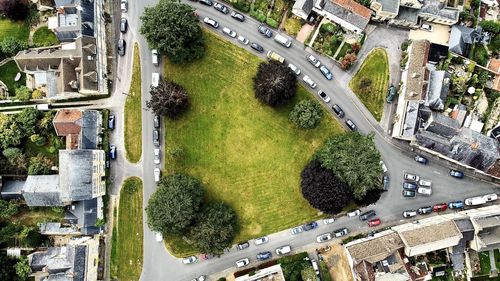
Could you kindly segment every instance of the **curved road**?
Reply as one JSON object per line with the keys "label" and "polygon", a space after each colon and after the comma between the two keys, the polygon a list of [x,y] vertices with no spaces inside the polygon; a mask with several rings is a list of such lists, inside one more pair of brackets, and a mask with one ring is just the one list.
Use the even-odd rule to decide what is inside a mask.
{"label": "curved road", "polygon": [[[488,183],[481,182],[468,178],[457,180],[448,176],[448,169],[433,163],[424,166],[413,161],[411,151],[402,150],[392,144],[390,138],[386,136],[375,120],[347,86],[348,81],[337,81],[336,77],[346,77],[346,75],[328,59],[319,55],[314,54],[333,71],[334,81],[327,81],[317,69],[306,61],[305,56],[313,51],[305,50],[302,43],[294,41],[291,48],[285,48],[272,40],[264,37],[257,32],[258,22],[247,15],[245,22],[241,23],[217,11],[212,7],[204,6],[196,2],[185,2],[196,8],[201,20],[207,15],[220,23],[219,30],[210,29],[222,36],[221,29],[226,26],[247,38],[252,42],[257,42],[264,47],[265,51],[274,50],[286,58],[287,63],[293,63],[302,70],[300,80],[305,73],[318,84],[316,90],[323,89],[332,99],[327,109],[331,111],[330,105],[337,102],[346,113],[346,117],[354,121],[362,133],[375,132],[375,141],[389,171],[391,179],[391,188],[382,197],[373,208],[384,223],[401,221],[401,213],[407,209],[415,209],[419,207],[498,191],[498,187]],[[190,265],[183,265],[180,260],[170,255],[161,244],[156,242],[154,236],[144,221],[144,263],[141,280],[189,280],[202,274],[207,275],[233,267],[237,259],[248,257],[254,262],[256,253],[267,250],[273,251],[277,247],[288,244],[295,248],[306,246],[314,243],[317,235],[343,227],[347,227],[352,231],[367,231],[367,226],[356,218],[342,217],[329,226],[322,225],[316,230],[292,236],[288,230],[269,235],[270,243],[259,246],[254,245],[243,251],[233,249],[219,258],[203,261]],[[127,42],[127,55],[119,60],[119,73],[130,73],[131,65],[133,40],[140,44],[141,57],[143,108],[142,122],[143,126],[143,156],[141,161],[143,170],[144,194],[144,207],[156,187],[153,178],[153,165],[152,124],[153,118],[152,113],[146,110],[145,102],[149,99],[149,90],[152,72],[162,72],[162,66],[156,67],[151,64],[151,53],[143,36],[139,34],[140,18],[145,6],[156,5],[156,0],[144,0],[140,1],[129,1],[129,12],[123,15],[129,19],[129,32],[123,36]],[[434,192],[431,197],[418,197],[414,199],[402,199],[401,194],[401,184],[404,170],[417,174],[424,178],[433,180]],[[241,45],[236,39],[225,37],[230,41],[265,59],[265,54],[258,54],[246,46]],[[325,104],[317,96],[314,90],[314,95],[320,103]],[[131,77],[121,77],[128,82]]]}

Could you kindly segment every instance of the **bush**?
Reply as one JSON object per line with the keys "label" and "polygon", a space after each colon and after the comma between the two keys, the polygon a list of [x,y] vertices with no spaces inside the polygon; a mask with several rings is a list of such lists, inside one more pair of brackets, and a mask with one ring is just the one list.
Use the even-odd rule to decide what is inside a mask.
{"label": "bush", "polygon": [[31,98],[31,91],[29,88],[25,86],[22,86],[15,89],[15,97],[17,100],[26,101],[30,100]]}
{"label": "bush", "polygon": [[2,14],[8,18],[12,20],[18,21],[23,20],[27,17],[28,13],[28,1],[26,0],[1,0],[0,3],[0,14]]}
{"label": "bush", "polygon": [[266,19],[266,23],[271,27],[276,28],[278,28],[278,24],[279,25],[277,21],[269,17],[269,18]]}
{"label": "bush", "polygon": [[292,110],[289,115],[289,120],[293,123],[300,128],[307,129],[311,129],[317,126],[320,122],[323,116],[323,111],[320,105],[316,102],[308,99],[309,100],[303,100],[297,103]]}
{"label": "bush", "polygon": [[247,13],[250,11],[250,2],[243,0],[239,0],[234,3],[233,2],[233,7],[236,8],[236,9],[244,12]]}
{"label": "bush", "polygon": [[0,42],[0,50],[3,56],[8,57],[16,55],[19,51],[26,49],[28,47],[26,42],[16,38],[16,37],[9,36],[4,38]]}
{"label": "bush", "polygon": [[294,36],[297,35],[300,30],[302,25],[299,19],[297,19],[293,17],[286,19],[284,26],[285,31],[290,35]]}
{"label": "bush", "polygon": [[46,142],[46,138],[38,134],[34,134],[30,136],[30,141],[34,143],[38,146],[43,146]]}

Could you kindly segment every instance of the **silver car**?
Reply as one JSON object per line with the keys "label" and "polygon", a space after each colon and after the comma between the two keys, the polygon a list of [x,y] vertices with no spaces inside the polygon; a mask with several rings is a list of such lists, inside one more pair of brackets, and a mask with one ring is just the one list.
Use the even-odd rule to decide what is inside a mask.
{"label": "silver car", "polygon": [[316,88],[317,85],[316,84],[309,76],[305,75],[303,78],[303,81],[313,89]]}
{"label": "silver car", "polygon": [[255,240],[255,245],[259,245],[267,243],[269,240],[270,239],[266,236],[262,237],[260,237],[256,239]]}
{"label": "silver car", "polygon": [[302,232],[303,232],[304,228],[303,230],[303,226],[299,226],[294,228],[293,229],[292,227],[291,232],[293,235],[298,234]]}
{"label": "silver car", "polygon": [[154,151],[154,164],[160,164],[160,150],[159,148],[155,148]]}

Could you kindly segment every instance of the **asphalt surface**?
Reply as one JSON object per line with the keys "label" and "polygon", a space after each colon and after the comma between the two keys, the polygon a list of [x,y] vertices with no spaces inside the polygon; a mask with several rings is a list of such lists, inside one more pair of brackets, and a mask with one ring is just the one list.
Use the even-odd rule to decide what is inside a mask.
{"label": "asphalt surface", "polygon": [[[459,180],[448,177],[448,169],[433,162],[425,166],[417,163],[413,160],[411,151],[399,148],[393,144],[370,114],[348,88],[346,74],[326,58],[315,54],[334,74],[334,81],[327,81],[320,72],[305,59],[306,55],[313,52],[304,48],[303,44],[294,40],[291,48],[286,48],[258,33],[257,28],[259,23],[247,16],[245,22],[241,23],[217,11],[212,7],[207,7],[195,2],[184,2],[196,8],[201,21],[207,16],[216,20],[220,25],[218,30],[208,27],[212,31],[224,36],[230,41],[246,49],[264,59],[268,50],[274,50],[287,59],[285,63],[292,63],[301,69],[300,80],[305,73],[319,85],[312,92],[319,102],[324,104],[315,93],[321,88],[333,99],[328,105],[328,110],[333,103],[339,104],[346,113],[346,117],[354,121],[361,133],[374,132],[376,144],[389,171],[391,182],[390,190],[385,192],[375,206],[369,208],[375,210],[382,221],[382,226],[402,220],[401,213],[405,210],[499,191],[497,186],[467,178]],[[155,242],[155,235],[148,228],[144,219],[144,262],[141,280],[190,280],[200,275],[209,275],[235,266],[234,261],[247,257],[254,263],[256,254],[263,251],[272,251],[275,258],[274,249],[284,245],[290,245],[295,249],[313,244],[317,235],[343,227],[349,228],[351,232],[369,230],[366,224],[355,218],[341,217],[334,224],[324,225],[320,222],[320,228],[297,235],[292,235],[289,230],[269,235],[270,242],[256,247],[251,240],[251,247],[240,252],[234,248],[220,257],[184,266],[180,260],[170,255],[161,243]],[[156,187],[153,176],[153,144],[152,140],[153,128],[153,114],[146,109],[145,102],[150,99],[149,90],[152,72],[162,73],[161,66],[154,66],[151,62],[151,53],[143,36],[139,34],[140,18],[145,6],[153,6],[157,1],[151,0],[129,1],[129,11],[123,15],[129,20],[129,31],[123,36],[127,42],[127,55],[119,58],[117,84],[122,79],[129,81],[131,65],[134,39],[139,43],[141,54],[143,109],[142,121],[143,127],[143,153],[141,161],[144,187],[144,207]],[[401,195],[401,186],[404,170],[433,181],[433,194],[430,198],[420,196],[414,199],[404,199]],[[265,52],[261,54],[221,33],[222,27],[228,27],[247,38],[252,42],[257,42],[264,47]],[[344,120],[338,120],[343,124]]]}

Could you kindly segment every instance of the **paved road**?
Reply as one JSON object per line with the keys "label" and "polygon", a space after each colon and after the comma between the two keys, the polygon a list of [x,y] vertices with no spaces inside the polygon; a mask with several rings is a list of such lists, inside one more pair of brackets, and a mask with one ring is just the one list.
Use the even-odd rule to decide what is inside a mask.
{"label": "paved road", "polygon": [[[391,144],[388,137],[384,135],[378,124],[348,88],[346,75],[325,58],[318,56],[340,80],[327,81],[320,72],[306,61],[305,56],[309,50],[304,50],[303,44],[294,40],[292,48],[286,49],[272,40],[262,37],[257,31],[258,22],[248,17],[243,24],[209,7],[185,1],[196,8],[201,18],[208,16],[218,21],[221,26],[216,32],[220,34],[222,27],[227,26],[249,39],[262,45],[267,50],[275,50],[301,69],[303,74],[309,75],[318,85],[318,89],[323,89],[331,96],[332,100],[343,108],[347,117],[352,119],[358,126],[361,133],[375,132],[376,144],[390,172],[391,179],[391,189],[383,194],[381,200],[373,207],[384,221],[398,222],[401,218],[401,212],[406,209],[493,192],[498,192],[498,188],[488,183],[478,182],[471,179],[457,180],[447,177],[447,169],[432,163],[426,167],[412,161],[410,151],[402,151]],[[252,245],[249,249],[242,251],[232,250],[221,257],[186,266],[167,252],[161,243],[155,242],[154,235],[144,222],[144,264],[141,280],[189,280],[201,274],[211,274],[232,267],[237,259],[248,257],[254,261],[257,253],[266,250],[273,250],[277,247],[288,244],[295,248],[314,243],[315,237],[319,234],[342,227],[348,227],[351,231],[367,230],[366,225],[353,218],[344,217],[329,226],[321,225],[319,229],[294,236],[287,230],[270,235],[270,243],[259,246]],[[161,72],[161,67],[154,67],[151,63],[151,54],[143,37],[138,33],[139,19],[145,6],[154,5],[156,1],[152,0],[130,1],[129,12],[125,15],[129,20],[129,32],[125,35],[128,43],[126,57],[123,63],[119,63],[119,73],[127,73],[126,69],[131,69],[132,45],[133,40],[139,42],[141,53],[143,108],[145,108],[145,101],[149,99],[149,87],[152,72]],[[152,113],[144,109],[143,114],[143,155],[141,162],[143,169],[144,193],[144,206],[156,188],[153,179]],[[403,169],[416,173],[423,177],[433,180],[434,190],[432,197],[420,197],[410,200],[401,198],[401,187]],[[264,59],[265,54],[259,54],[240,44],[240,45]],[[238,45],[236,40],[227,38]]]}

